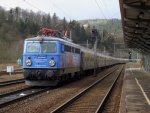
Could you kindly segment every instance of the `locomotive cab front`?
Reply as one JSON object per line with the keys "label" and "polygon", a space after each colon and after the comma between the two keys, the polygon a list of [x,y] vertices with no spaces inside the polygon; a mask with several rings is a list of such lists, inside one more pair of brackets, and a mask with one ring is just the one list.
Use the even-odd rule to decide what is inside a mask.
{"label": "locomotive cab front", "polygon": [[[43,84],[44,84],[50,80],[53,79],[53,80],[57,78],[56,77],[55,75],[59,75],[59,71],[58,70],[60,67],[60,63],[58,62],[60,58],[60,52],[63,51],[59,48],[60,46],[60,42],[56,40],[50,40],[50,39],[45,37],[43,40],[38,39],[36,38],[26,39],[24,45],[23,63],[24,72],[24,76],[26,80],[26,84],[29,85],[38,85],[36,82],[37,81],[39,80],[41,83],[43,80]],[[32,84],[29,83],[32,81]],[[33,84],[34,82],[35,81],[35,84]]]}

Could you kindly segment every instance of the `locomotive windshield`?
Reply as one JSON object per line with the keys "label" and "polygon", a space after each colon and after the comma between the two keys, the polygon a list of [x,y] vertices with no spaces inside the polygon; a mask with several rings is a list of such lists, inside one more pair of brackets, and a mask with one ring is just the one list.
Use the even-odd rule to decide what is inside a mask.
{"label": "locomotive windshield", "polygon": [[29,42],[27,43],[26,52],[29,53],[55,53],[57,50],[56,43],[52,42],[41,42],[43,43],[35,42]]}
{"label": "locomotive windshield", "polygon": [[40,51],[40,43],[36,43],[28,42],[27,45],[26,52],[29,53],[39,53]]}
{"label": "locomotive windshield", "polygon": [[56,44],[56,43],[49,42],[45,42],[41,44],[42,53],[55,53],[57,51]]}

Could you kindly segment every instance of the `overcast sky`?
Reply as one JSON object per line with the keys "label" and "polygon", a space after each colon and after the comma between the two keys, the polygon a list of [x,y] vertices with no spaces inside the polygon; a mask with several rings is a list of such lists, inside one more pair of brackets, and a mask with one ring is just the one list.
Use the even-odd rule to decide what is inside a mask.
{"label": "overcast sky", "polygon": [[58,17],[63,18],[65,17],[68,20],[75,20],[94,19],[100,19],[121,18],[120,15],[119,0],[0,0],[0,6],[2,6],[7,9],[16,7],[17,6],[24,9],[33,10],[34,12],[41,11],[46,13],[50,13],[52,16],[54,12],[56,13]]}

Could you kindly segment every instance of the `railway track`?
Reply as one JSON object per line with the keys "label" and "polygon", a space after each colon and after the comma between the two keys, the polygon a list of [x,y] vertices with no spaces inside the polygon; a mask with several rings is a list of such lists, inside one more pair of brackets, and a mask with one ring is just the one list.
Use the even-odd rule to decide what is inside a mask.
{"label": "railway track", "polygon": [[78,113],[98,113],[102,111],[104,107],[104,105],[112,90],[119,76],[123,69],[123,66],[119,68],[118,71],[112,72],[107,74],[102,78],[98,80],[94,83],[88,87],[84,90],[79,93],[58,107],[54,109],[51,113],[61,113],[65,112]]}
{"label": "railway track", "polygon": [[[15,69],[13,73],[12,71],[12,74],[18,74],[23,73],[23,69],[21,68],[17,68],[19,69]],[[5,70],[1,70],[0,73],[0,75],[7,74],[9,73]]]}
{"label": "railway track", "polygon": [[2,108],[3,107],[19,101],[29,97],[40,93],[46,91],[50,89],[48,86],[48,88],[46,87],[42,88],[44,87],[41,88],[37,87],[30,87],[26,88],[10,92],[6,93],[0,94],[0,108]]}
{"label": "railway track", "polygon": [[13,80],[2,82],[0,82],[0,87],[9,86],[7,85],[12,85],[22,83],[26,82],[23,80],[25,79],[16,79],[18,80]]}

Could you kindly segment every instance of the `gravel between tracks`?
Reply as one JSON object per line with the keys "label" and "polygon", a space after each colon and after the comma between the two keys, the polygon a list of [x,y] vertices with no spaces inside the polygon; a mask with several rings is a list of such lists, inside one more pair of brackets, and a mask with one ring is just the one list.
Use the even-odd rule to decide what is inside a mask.
{"label": "gravel between tracks", "polygon": [[22,89],[27,87],[29,86],[25,85],[25,83],[21,83],[17,84],[7,86],[1,87],[0,88],[0,94],[3,93],[4,93],[17,90],[20,89]]}
{"label": "gravel between tracks", "polygon": [[[71,83],[58,88],[55,88],[43,93],[27,99],[19,102],[0,109],[0,113],[41,113],[43,112],[48,113],[53,110],[56,106],[58,106],[62,103],[66,101],[68,99],[73,96],[86,87],[90,84],[97,80],[97,79],[102,76],[99,76],[95,77],[91,76],[89,76],[79,81],[76,81]],[[103,73],[102,73],[98,75],[105,74]]]}
{"label": "gravel between tracks", "polygon": [[23,74],[12,74],[10,77],[9,74],[3,74],[5,75],[1,75],[0,78],[0,82],[3,82],[12,80],[23,79],[23,77],[24,79]]}

